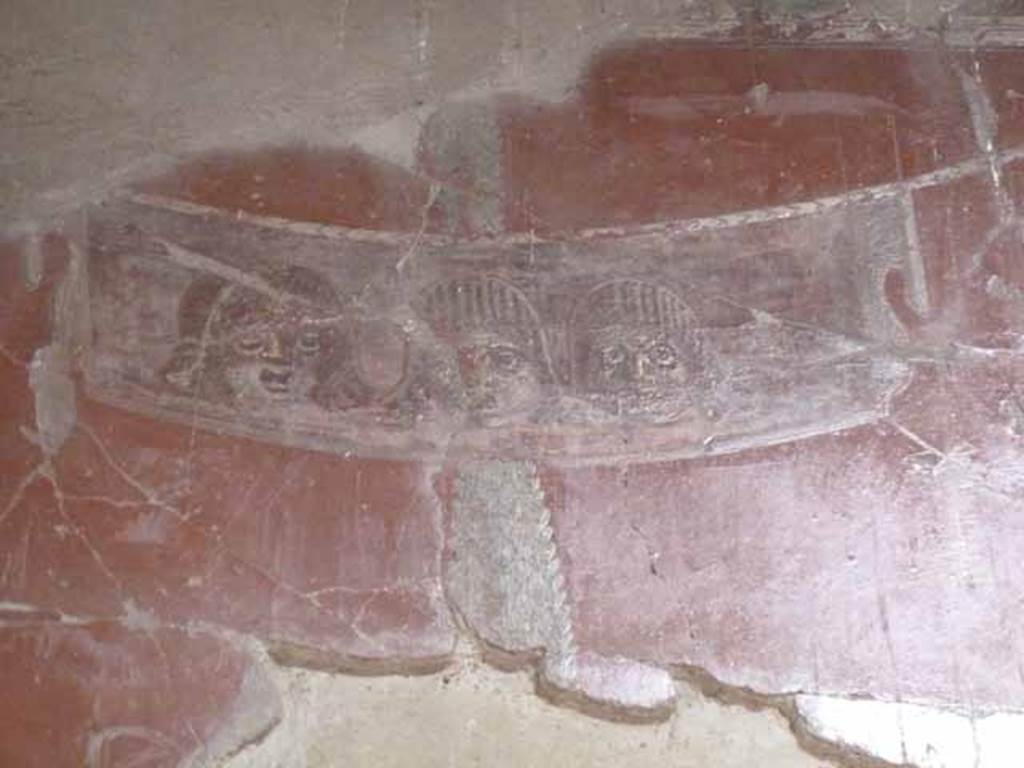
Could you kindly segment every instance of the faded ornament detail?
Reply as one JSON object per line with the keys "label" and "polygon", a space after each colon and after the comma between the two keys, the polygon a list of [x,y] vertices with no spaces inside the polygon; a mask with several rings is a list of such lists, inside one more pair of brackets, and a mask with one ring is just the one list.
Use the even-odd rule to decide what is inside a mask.
{"label": "faded ornament detail", "polygon": [[[782,218],[754,226],[716,224],[713,230],[652,235],[643,230],[611,238],[521,243],[512,237],[472,244],[439,237],[423,238],[412,261],[402,236],[223,215],[220,211],[149,197],[127,197],[96,210],[90,222],[88,315],[93,331],[85,359],[87,393],[103,402],[186,424],[339,454],[399,458],[534,458],[547,461],[598,461],[630,455],[699,456],[770,444],[878,420],[907,370],[889,351],[898,329],[875,275],[895,263],[892,248],[864,253],[872,241],[849,236],[866,217],[898,239],[904,230],[891,200]],[[773,286],[773,275],[788,264],[787,286],[814,301],[799,304]],[[862,256],[879,264],[853,275],[844,264]],[[817,300],[841,292],[842,302]]]}
{"label": "faded ornament detail", "polygon": [[699,409],[708,381],[708,369],[692,331],[694,322],[691,312],[672,290],[642,280],[624,279],[603,284],[594,289],[580,302],[573,315],[571,336],[574,390],[600,412],[617,419],[654,423],[670,423],[690,414],[700,417]]}
{"label": "faded ornament detail", "polygon": [[544,332],[537,313],[523,294],[512,285],[498,278],[486,276],[450,279],[430,287],[420,296],[421,311],[430,328],[450,351],[460,390],[460,400],[470,420],[484,426],[500,426],[532,418],[550,393],[553,377]]}
{"label": "faded ornament detail", "polygon": [[338,307],[336,294],[323,276],[302,267],[289,267],[269,274],[264,290],[228,283],[217,278],[198,278],[185,292],[179,307],[179,331],[183,337],[162,374],[169,385],[212,401],[258,411],[284,403],[313,403],[327,408],[332,399],[325,386],[333,352],[338,341]]}
{"label": "faded ornament detail", "polygon": [[668,671],[637,660],[580,650],[576,636],[574,610],[565,575],[564,553],[559,549],[551,511],[536,466],[531,462],[484,461],[464,463],[456,469],[447,518],[448,534],[445,573],[446,590],[453,607],[489,651],[510,655],[512,660],[538,660],[538,686],[558,701],[630,719],[657,720],[670,715],[678,694]]}

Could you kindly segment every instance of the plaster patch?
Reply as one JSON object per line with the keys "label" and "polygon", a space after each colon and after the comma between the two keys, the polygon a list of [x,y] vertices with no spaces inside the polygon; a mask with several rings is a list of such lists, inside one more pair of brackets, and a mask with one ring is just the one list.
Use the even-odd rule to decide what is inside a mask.
{"label": "plaster patch", "polygon": [[47,457],[56,455],[74,427],[77,419],[74,384],[69,374],[69,366],[64,349],[58,345],[50,345],[36,350],[30,366],[30,385],[34,394],[39,446]]}
{"label": "plaster patch", "polygon": [[489,461],[470,464],[462,468],[457,476],[451,523],[451,547],[447,573],[448,594],[461,616],[488,645],[513,655],[544,655],[538,671],[540,690],[556,701],[609,717],[642,720],[667,718],[675,704],[678,692],[670,675],[662,668],[622,658],[611,658],[579,650],[574,637],[572,614],[549,512],[533,463]]}
{"label": "plaster patch", "polygon": [[459,471],[452,511],[452,552],[447,574],[448,591],[463,617],[481,632],[483,639],[507,651],[517,653],[546,649],[552,655],[568,658],[576,654],[566,593],[550,522],[550,517],[534,467],[530,462],[487,461],[469,464]]}

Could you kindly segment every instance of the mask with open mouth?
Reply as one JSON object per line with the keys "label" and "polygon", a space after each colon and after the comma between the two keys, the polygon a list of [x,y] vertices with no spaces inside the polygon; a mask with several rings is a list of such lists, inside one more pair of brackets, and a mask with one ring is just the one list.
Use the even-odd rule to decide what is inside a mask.
{"label": "mask with open mouth", "polygon": [[206,281],[205,302],[183,301],[182,314],[194,331],[179,347],[176,358],[165,372],[165,378],[180,389],[190,385],[207,399],[217,402],[257,408],[316,401],[337,336],[338,313],[334,291],[323,277],[308,269],[293,267],[270,275],[267,283],[275,291],[261,292],[253,288]]}

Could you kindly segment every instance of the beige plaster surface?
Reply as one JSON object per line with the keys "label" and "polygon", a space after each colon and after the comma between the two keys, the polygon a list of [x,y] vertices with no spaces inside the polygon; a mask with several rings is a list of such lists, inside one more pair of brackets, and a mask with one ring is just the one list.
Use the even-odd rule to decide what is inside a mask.
{"label": "beige plaster surface", "polygon": [[554,705],[536,695],[530,674],[500,671],[466,655],[442,674],[420,677],[361,678],[282,668],[273,671],[285,699],[284,721],[260,744],[252,746],[232,759],[226,768],[330,768],[341,766],[440,768],[478,766],[493,768],[545,768],[549,766],[710,768],[816,768],[830,764],[801,751],[784,717],[773,711],[755,712],[709,700],[685,684],[680,684],[680,702],[674,715],[665,723],[640,725],[608,722]]}
{"label": "beige plaster surface", "polygon": [[[407,157],[422,107],[481,93],[516,90],[556,98],[570,88],[587,57],[610,42],[652,36],[693,35],[735,15],[734,5],[724,0],[475,0],[187,0],[141,3],[131,0],[6,0],[0,26],[0,229],[22,228],[103,194],[115,184],[170,164],[181,155],[212,147],[245,147],[288,140],[342,146],[356,141],[388,156]],[[953,4],[935,0],[864,0],[852,4],[865,15],[926,30]],[[805,14],[808,3],[773,3],[770,10]]]}

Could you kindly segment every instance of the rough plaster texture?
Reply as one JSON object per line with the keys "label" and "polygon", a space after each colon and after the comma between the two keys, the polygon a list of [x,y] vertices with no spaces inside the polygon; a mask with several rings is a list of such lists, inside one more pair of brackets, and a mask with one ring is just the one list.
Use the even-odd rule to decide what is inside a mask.
{"label": "rough plaster texture", "polygon": [[520,659],[543,654],[538,683],[553,698],[616,714],[618,718],[661,719],[669,715],[676,700],[675,686],[666,671],[622,658],[606,658],[596,654],[580,652],[574,639],[573,618],[549,512],[539,478],[531,462],[468,462],[458,470],[452,507],[449,561],[446,582],[448,595],[454,608],[487,646]]}
{"label": "rough plaster texture", "polygon": [[548,511],[533,467],[527,462],[490,462],[462,467],[457,478],[453,518],[452,557],[448,575],[448,592],[472,625],[493,624],[493,633],[489,640],[512,651],[527,652],[543,648],[558,659],[571,659],[577,652],[572,635],[571,618]]}
{"label": "rough plaster texture", "polygon": [[867,750],[893,763],[907,763],[924,768],[953,768],[957,766],[973,766],[977,768],[1010,768],[1019,764],[1024,742],[1020,714],[1009,712],[986,715],[977,715],[900,703],[815,697],[797,697],[797,707],[807,725],[824,738]]}
{"label": "rough plaster texture", "polygon": [[[219,146],[241,147],[284,140],[343,145],[356,140],[400,158],[409,156],[423,106],[466,95],[516,89],[557,96],[570,88],[583,62],[609,41],[653,36],[667,36],[736,21],[737,13],[750,10],[748,3],[602,0],[522,0],[467,3],[462,0],[304,0],[300,2],[224,0],[140,5],[129,0],[76,3],[63,0],[11,0],[4,5],[5,23],[0,33],[0,222],[22,226],[101,194],[120,181],[163,167],[189,152]],[[822,13],[842,16],[849,7],[879,24],[933,31],[953,5],[939,0],[873,0],[844,4],[815,1]],[[781,14],[807,13],[807,3],[772,3],[766,11]]]}
{"label": "rough plaster texture", "polygon": [[[384,157],[409,165],[424,115],[440,101],[513,88],[557,96],[569,89],[584,59],[609,41],[654,33],[667,35],[696,23],[713,24],[737,11],[726,4],[590,2],[547,3],[373,2],[366,0],[294,3],[190,2],[139,9],[136,3],[106,2],[96,6],[52,1],[8,3],[0,57],[2,76],[0,218],[3,227],[26,228],[107,191],[113,184],[171,163],[181,154],[216,145],[249,146],[285,139],[337,145],[354,141]],[[285,697],[285,718],[277,730],[230,761],[234,768],[352,765],[713,765],[814,766],[824,764],[799,748],[784,718],[772,711],[754,712],[710,700],[681,684],[679,707],[665,724],[641,727],[597,721],[538,699],[528,675],[501,673],[464,654],[445,673],[426,677],[369,679],[269,667]],[[39,354],[36,397],[55,418],[38,423],[40,448],[54,454],[68,436],[75,413],[56,346]],[[863,731],[859,717],[841,708],[819,707],[812,725],[829,738],[867,748],[893,759],[916,757],[888,728],[882,738]],[[940,28],[946,4],[923,2],[862,3],[867,16],[932,32]],[[772,13],[842,13],[844,7],[792,2],[771,4]],[[921,765],[967,765],[976,751],[961,757],[962,740],[943,757],[923,756]],[[39,282],[37,263],[26,261],[28,282]]]}
{"label": "rough plaster texture", "polygon": [[527,768],[547,766],[677,766],[681,768],[744,768],[754,765],[770,768],[825,768],[829,763],[801,751],[784,718],[773,712],[759,713],[709,700],[682,684],[678,709],[671,719],[658,725],[612,723],[589,718],[539,699],[528,674],[501,672],[464,653],[444,675],[418,678],[351,678],[293,669],[274,672],[285,702],[284,720],[263,742],[244,751],[227,764],[226,768],[326,768],[340,765],[390,767],[492,766],[496,768]]}
{"label": "rough plaster texture", "polygon": [[[471,87],[488,89],[531,80],[557,90],[571,83],[581,61],[603,43],[620,36],[635,20],[654,21],[664,16],[657,3],[523,2],[427,2],[423,0],[305,0],[301,2],[189,2],[146,6],[115,0],[100,3],[16,2],[5,4],[0,59],[3,87],[0,132],[3,160],[0,217],[9,223],[77,203],[122,179],[172,162],[176,155],[213,146],[241,146],[296,139],[335,145],[348,143],[355,132]],[[403,130],[398,151],[411,140]]]}

